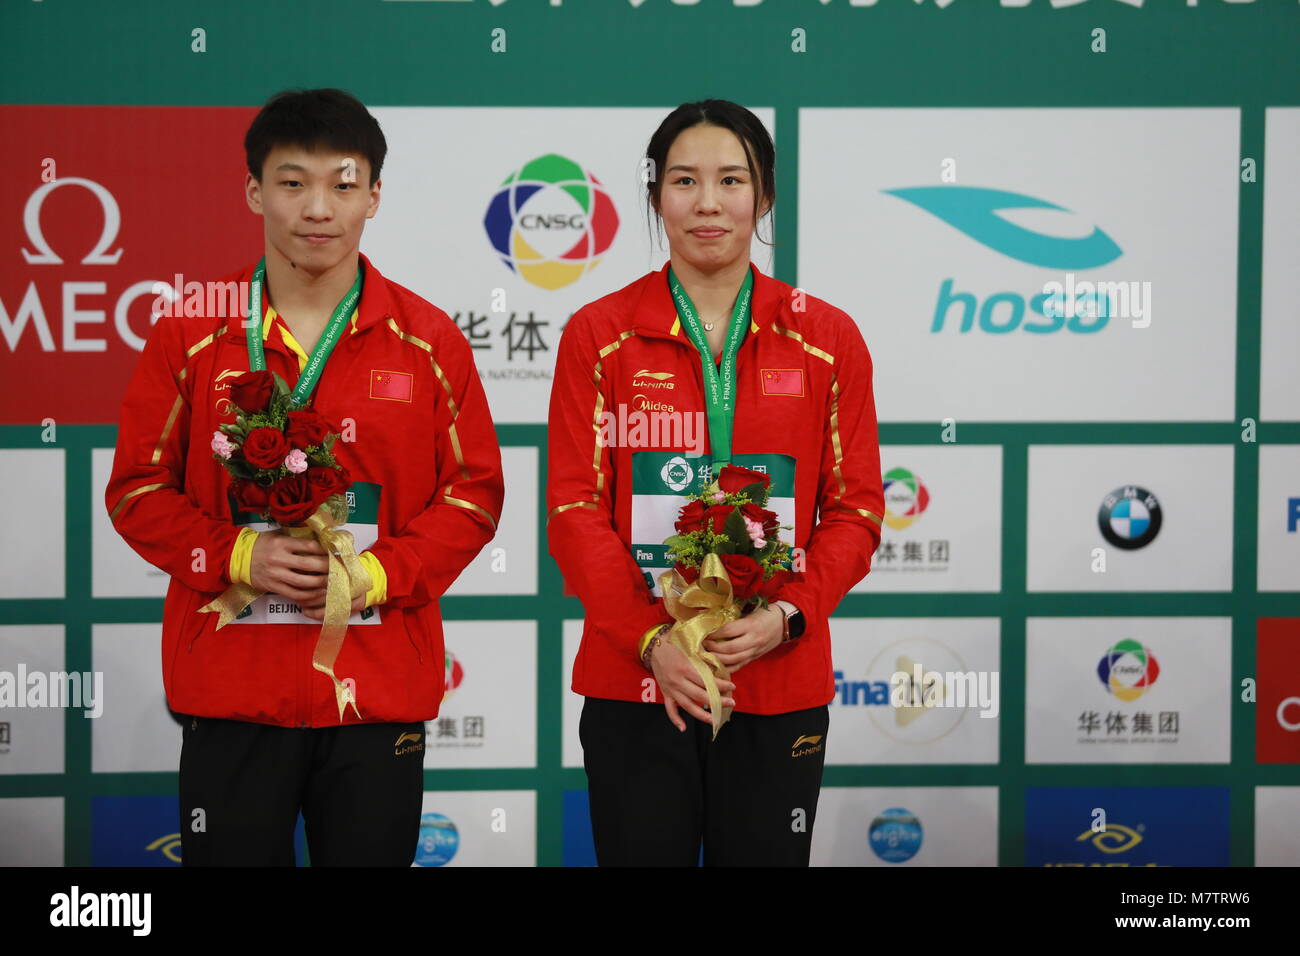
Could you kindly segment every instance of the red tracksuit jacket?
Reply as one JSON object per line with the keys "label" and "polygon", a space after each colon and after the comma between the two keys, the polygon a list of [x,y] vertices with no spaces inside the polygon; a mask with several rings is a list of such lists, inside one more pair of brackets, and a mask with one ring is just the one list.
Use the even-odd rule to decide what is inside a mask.
{"label": "red tracksuit jacket", "polygon": [[[708,475],[709,458],[690,454],[688,436],[663,429],[635,434],[632,412],[705,412],[701,356],[681,326],[670,292],[665,267],[580,309],[570,320],[560,341],[551,400],[548,441],[547,530],[549,550],[585,610],[584,631],[573,675],[573,691],[585,696],[641,702],[647,673],[638,661],[638,642],[648,627],[671,621],[657,592],[657,575],[667,567],[661,542],[670,535],[686,489]],[[760,714],[784,713],[828,704],[835,693],[827,619],[849,589],[866,575],[879,540],[884,507],[870,355],[856,323],[843,311],[763,274],[751,263],[754,275],[751,326],[738,352],[732,462],[766,471],[772,479],[770,507],[795,528],[781,536],[806,552],[803,577],[786,585],[779,596],[795,604],[807,618],[804,635],[745,666],[736,677],[736,711]],[[624,433],[617,431],[620,405],[627,424]],[[694,447],[708,449],[706,427]],[[613,447],[601,447],[601,425]]]}
{"label": "red tracksuit jacket", "polygon": [[[495,533],[504,495],[500,453],[485,395],[466,338],[444,312],[381,275],[363,254],[363,288],[356,314],[333,349],[311,399],[314,407],[335,425],[355,422],[355,441],[336,440],[334,454],[370,507],[378,538],[368,549],[380,560],[387,577],[386,602],[377,606],[379,624],[351,625],[334,669],[340,679],[353,678],[362,721],[407,722],[434,718],[442,701],[445,664],[438,599]],[[287,726],[318,727],[340,724],[333,683],[310,664],[320,624],[233,622],[216,631],[217,614],[197,611],[229,586],[229,556],[240,530],[227,495],[228,474],[213,458],[210,441],[219,424],[235,421],[227,398],[230,379],[250,368],[241,319],[161,317],[153,328],[122,403],[114,465],[104,499],[115,528],[142,558],[171,575],[162,628],[163,679],[169,706],[179,713]],[[267,368],[294,386],[300,363],[283,341],[279,316],[264,343]],[[230,280],[249,282],[252,266]],[[349,707],[342,722],[357,722]]]}

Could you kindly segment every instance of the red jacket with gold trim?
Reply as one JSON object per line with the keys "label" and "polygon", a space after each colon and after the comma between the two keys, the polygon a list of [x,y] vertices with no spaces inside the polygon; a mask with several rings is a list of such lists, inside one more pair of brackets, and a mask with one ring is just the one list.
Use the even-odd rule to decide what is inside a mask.
{"label": "red jacket with gold trim", "polygon": [[[357,310],[332,351],[310,401],[333,424],[352,428],[352,437],[336,441],[333,452],[370,508],[371,551],[387,576],[386,600],[349,629],[334,669],[339,678],[352,681],[364,722],[404,722],[433,719],[443,696],[445,661],[438,599],[495,533],[504,494],[499,445],[469,344],[446,313],[381,275],[363,254],[363,288]],[[214,458],[210,441],[219,424],[235,421],[228,397],[229,380],[250,368],[241,317],[159,317],[122,401],[115,457],[104,500],[115,528],[142,558],[171,575],[162,628],[163,681],[170,707],[179,713],[287,726],[318,727],[340,724],[333,682],[311,666],[319,623],[252,623],[239,619],[216,631],[217,614],[197,611],[231,584],[229,557],[240,532],[225,470]],[[277,316],[264,344],[267,368],[294,386],[301,363],[285,343],[283,318]],[[236,281],[244,310],[252,266],[221,281]],[[341,722],[357,721],[350,708]]]}
{"label": "red jacket with gold trim", "polygon": [[[711,477],[701,358],[680,324],[669,289],[666,265],[572,315],[559,344],[548,422],[547,546],[586,613],[571,688],[585,697],[644,701],[647,673],[638,661],[638,641],[649,627],[669,621],[656,578],[668,565],[661,542],[670,535],[685,493]],[[871,357],[854,319],[829,304],[762,273],[751,263],[754,279],[750,329],[738,352],[732,462],[767,472],[772,481],[769,505],[792,529],[780,534],[802,552],[803,570],[778,596],[798,606],[807,621],[804,635],[750,663],[736,676],[736,711],[771,715],[825,705],[835,696],[828,618],[851,587],[868,574],[884,512]]]}

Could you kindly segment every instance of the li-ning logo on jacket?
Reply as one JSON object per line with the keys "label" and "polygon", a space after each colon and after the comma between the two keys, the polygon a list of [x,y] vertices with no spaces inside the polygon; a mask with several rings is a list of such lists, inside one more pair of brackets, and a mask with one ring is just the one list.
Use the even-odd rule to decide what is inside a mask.
{"label": "li-ning logo on jacket", "polygon": [[[422,742],[423,735],[418,733],[408,732],[400,735],[395,744],[394,754],[398,756],[409,753],[424,750],[424,746]],[[403,744],[408,744],[404,748]]]}
{"label": "li-ning logo on jacket", "polygon": [[632,384],[634,388],[670,390],[675,389],[675,383],[667,381],[675,376],[673,372],[656,372],[643,369],[634,373]]}
{"label": "li-ning logo on jacket", "polygon": [[[225,369],[215,377],[213,388],[214,393],[228,392],[231,386],[229,382],[224,381],[247,373],[240,369]],[[215,409],[219,417],[234,413],[235,407],[228,397],[222,395],[215,400]]]}

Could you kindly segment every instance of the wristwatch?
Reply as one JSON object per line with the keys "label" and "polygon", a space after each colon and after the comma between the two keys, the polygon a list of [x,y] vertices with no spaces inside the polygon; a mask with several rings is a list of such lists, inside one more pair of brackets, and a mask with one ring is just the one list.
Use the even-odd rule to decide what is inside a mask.
{"label": "wristwatch", "polygon": [[798,607],[787,601],[779,600],[772,603],[781,610],[785,616],[785,626],[786,634],[783,638],[782,644],[794,640],[803,634],[806,624],[805,618]]}

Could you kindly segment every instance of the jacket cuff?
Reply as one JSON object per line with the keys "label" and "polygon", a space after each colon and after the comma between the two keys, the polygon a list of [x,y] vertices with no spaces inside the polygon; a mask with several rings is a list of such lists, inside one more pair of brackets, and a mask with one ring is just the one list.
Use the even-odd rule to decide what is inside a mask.
{"label": "jacket cuff", "polygon": [[661,623],[657,623],[648,629],[641,638],[638,647],[638,658],[643,658],[646,649],[655,633],[656,633],[665,625]]}
{"label": "jacket cuff", "polygon": [[368,550],[361,552],[357,557],[370,575],[372,580],[372,586],[365,596],[365,608],[385,603],[387,596],[387,576],[382,564],[374,554]]}
{"label": "jacket cuff", "polygon": [[253,548],[260,533],[248,527],[242,527],[234,543],[229,560],[229,580],[233,583],[240,583],[252,586],[251,573],[251,559]]}

